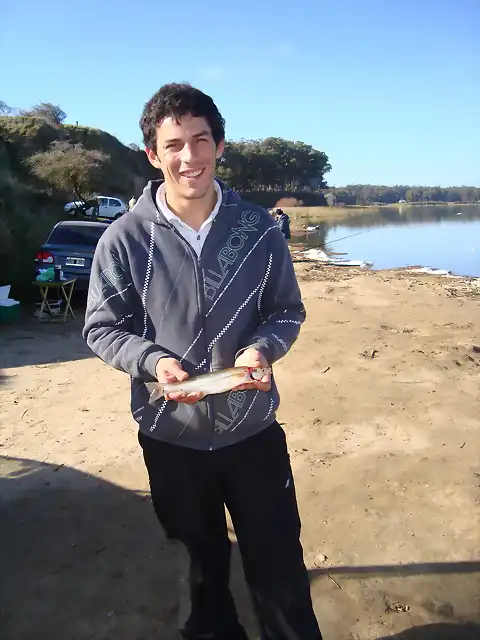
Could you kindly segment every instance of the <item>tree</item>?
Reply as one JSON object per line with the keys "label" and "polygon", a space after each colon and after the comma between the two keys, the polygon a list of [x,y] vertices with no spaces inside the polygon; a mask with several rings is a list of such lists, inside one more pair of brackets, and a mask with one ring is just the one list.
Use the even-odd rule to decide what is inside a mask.
{"label": "tree", "polygon": [[48,151],[35,154],[26,161],[34,174],[39,178],[45,181],[55,188],[72,192],[75,198],[85,202],[82,193],[92,193],[101,185],[105,175],[106,166],[110,160],[110,156],[98,150],[88,150],[80,143],[73,144],[66,141],[53,141]]}
{"label": "tree", "polygon": [[66,118],[66,113],[57,105],[43,102],[36,105],[29,110],[21,112],[21,115],[42,118],[50,124],[56,126],[61,125]]}
{"label": "tree", "polygon": [[5,101],[0,100],[0,114],[4,116],[7,116],[11,114],[15,110],[4,102]]}
{"label": "tree", "polygon": [[135,143],[131,143],[127,146],[132,150],[137,152],[141,151],[141,149],[139,145]]}
{"label": "tree", "polygon": [[243,192],[256,191],[278,191],[283,190],[296,191],[317,192],[326,187],[324,176],[331,168],[326,155],[303,142],[295,142],[274,137],[261,140],[226,141],[223,156],[218,167],[218,175],[238,190]]}

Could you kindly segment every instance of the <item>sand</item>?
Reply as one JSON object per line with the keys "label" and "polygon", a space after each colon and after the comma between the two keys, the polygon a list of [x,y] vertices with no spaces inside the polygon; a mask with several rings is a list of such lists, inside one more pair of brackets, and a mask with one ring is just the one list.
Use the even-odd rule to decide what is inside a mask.
{"label": "sand", "polygon": [[[311,579],[314,604],[325,640],[399,638],[406,640],[449,638],[480,638],[480,400],[480,281],[444,278],[400,272],[370,272],[298,262],[296,267],[309,317],[293,350],[274,367],[283,400],[278,418],[287,432],[303,524],[302,539]],[[32,319],[15,328],[0,328],[0,365],[3,375],[0,386],[0,568],[0,637],[10,640],[176,640],[176,556],[164,539],[151,508],[146,475],[128,407],[128,378],[93,357],[80,337],[81,317],[63,326],[40,325]],[[236,548],[231,578],[238,608],[252,639],[257,637]]]}

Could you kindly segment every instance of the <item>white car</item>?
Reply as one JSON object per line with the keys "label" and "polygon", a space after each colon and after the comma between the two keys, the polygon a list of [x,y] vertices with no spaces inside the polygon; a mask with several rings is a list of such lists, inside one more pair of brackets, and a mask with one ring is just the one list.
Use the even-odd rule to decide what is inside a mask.
{"label": "white car", "polygon": [[[127,205],[119,198],[104,196],[97,196],[98,206],[98,213],[96,213],[98,218],[103,218],[116,219],[120,217],[128,210]],[[64,208],[64,212],[74,215],[78,212],[78,210],[84,203],[80,201],[76,201],[65,204]],[[92,216],[94,213],[94,207],[91,207],[85,211],[85,216]]]}

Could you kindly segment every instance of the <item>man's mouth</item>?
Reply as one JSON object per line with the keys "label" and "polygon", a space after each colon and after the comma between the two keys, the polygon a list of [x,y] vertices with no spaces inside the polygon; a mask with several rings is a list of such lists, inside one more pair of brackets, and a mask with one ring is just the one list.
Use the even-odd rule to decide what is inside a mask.
{"label": "man's mouth", "polygon": [[195,171],[191,170],[180,172],[180,176],[184,178],[190,179],[194,179],[199,177],[204,173],[204,169],[200,169]]}

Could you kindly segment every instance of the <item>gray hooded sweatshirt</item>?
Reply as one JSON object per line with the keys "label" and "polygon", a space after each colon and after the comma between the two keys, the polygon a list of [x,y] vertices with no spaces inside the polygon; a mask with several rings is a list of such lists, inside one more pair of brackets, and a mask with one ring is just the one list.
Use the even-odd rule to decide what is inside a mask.
{"label": "gray hooded sweatshirt", "polygon": [[233,444],[261,431],[274,421],[280,398],[273,378],[271,392],[249,390],[210,395],[193,406],[162,399],[155,405],[149,404],[149,391],[145,383],[156,381],[156,365],[161,357],[176,357],[190,377],[231,367],[241,351],[251,346],[262,352],[270,364],[284,356],[297,338],[305,313],[288,246],[277,224],[264,209],[246,202],[221,182],[222,202],[199,257],[189,244],[158,210],[155,196],[161,181],[153,181],[148,184],[133,210],[111,224],[99,241],[92,265],[85,324],[83,335],[92,351],[105,362],[131,376],[131,411],[142,433],[157,439],[193,449],[210,450]]}

